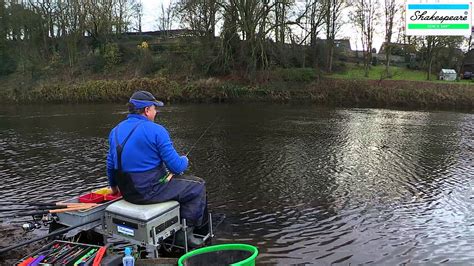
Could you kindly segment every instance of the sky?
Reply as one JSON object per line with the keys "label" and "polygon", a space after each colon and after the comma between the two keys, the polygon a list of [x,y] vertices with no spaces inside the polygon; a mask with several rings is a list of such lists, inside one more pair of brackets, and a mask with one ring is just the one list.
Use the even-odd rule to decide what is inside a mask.
{"label": "sky", "polygon": [[[169,6],[170,0],[141,0],[143,4],[144,13],[142,31],[149,31],[158,30],[157,18],[159,17],[161,11],[161,7],[163,4],[165,8]],[[354,24],[344,20],[343,25],[337,35],[338,39],[346,38],[350,39],[352,50],[362,50],[362,47],[360,39],[360,34],[354,30]],[[384,25],[381,24],[376,27],[376,31],[374,35],[373,47],[378,51],[384,40]],[[437,0],[410,0],[410,2],[417,3],[451,3],[468,2],[468,0],[445,0],[441,1]],[[399,31],[395,30],[392,41],[395,42]],[[179,28],[179,23],[175,22],[172,28]],[[404,0],[398,0],[402,6],[405,2]],[[347,9],[346,12],[342,17],[348,18]],[[381,5],[384,0],[380,0]],[[399,21],[400,17],[396,20]],[[325,38],[323,35],[321,38]]]}

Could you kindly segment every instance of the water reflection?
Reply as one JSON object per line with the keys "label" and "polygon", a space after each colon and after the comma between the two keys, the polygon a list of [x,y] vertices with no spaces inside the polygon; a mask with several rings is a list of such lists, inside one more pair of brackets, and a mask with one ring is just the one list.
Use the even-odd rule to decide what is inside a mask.
{"label": "water reflection", "polygon": [[[307,106],[262,105],[180,105],[165,107],[156,119],[168,128],[178,150],[185,154],[214,119],[220,118],[190,154],[191,172],[206,179],[213,211],[226,213],[227,217],[219,232],[218,242],[248,242],[259,246],[261,253],[258,261],[263,264],[320,263],[435,263],[442,262],[465,263],[473,259],[472,208],[473,198],[472,163],[474,120],[471,114],[440,112],[423,112],[365,109],[326,109]],[[40,106],[32,108],[5,108],[0,111],[0,176],[2,180],[0,201],[43,200],[65,198],[106,184],[104,161],[109,130],[125,116],[123,105],[79,105],[75,106]]]}

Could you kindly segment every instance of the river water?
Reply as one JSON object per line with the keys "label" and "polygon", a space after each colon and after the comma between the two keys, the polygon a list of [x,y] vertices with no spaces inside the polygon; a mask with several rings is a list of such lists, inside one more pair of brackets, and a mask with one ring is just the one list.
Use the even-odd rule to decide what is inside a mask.
{"label": "river water", "polygon": [[[466,113],[386,110],[380,109],[338,109],[309,106],[258,104],[234,105],[174,105],[163,108],[156,121],[168,128],[177,150],[184,154],[213,121],[217,121],[191,152],[189,172],[206,179],[211,211],[226,214],[226,219],[217,232],[217,243],[249,243],[259,247],[259,264],[295,264],[366,263],[383,264],[444,262],[466,264],[474,261],[474,115]],[[18,202],[26,200],[61,200],[106,184],[104,159],[108,148],[107,137],[110,129],[126,116],[124,105],[55,105],[51,106],[0,106],[0,202]]]}

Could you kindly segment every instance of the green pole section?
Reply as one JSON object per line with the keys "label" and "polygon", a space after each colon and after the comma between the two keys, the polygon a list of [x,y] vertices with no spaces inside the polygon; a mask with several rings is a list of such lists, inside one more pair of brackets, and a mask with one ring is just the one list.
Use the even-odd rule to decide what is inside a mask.
{"label": "green pole section", "polygon": [[469,24],[408,24],[408,29],[470,29]]}

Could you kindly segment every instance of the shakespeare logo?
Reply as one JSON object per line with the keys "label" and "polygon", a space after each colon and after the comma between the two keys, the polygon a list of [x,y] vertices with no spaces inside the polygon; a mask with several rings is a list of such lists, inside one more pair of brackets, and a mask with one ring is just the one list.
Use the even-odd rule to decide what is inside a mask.
{"label": "shakespeare logo", "polygon": [[406,8],[406,31],[407,35],[424,36],[467,36],[471,34],[472,15],[471,3],[465,3],[453,4],[454,3],[446,4],[414,4],[407,3]]}

